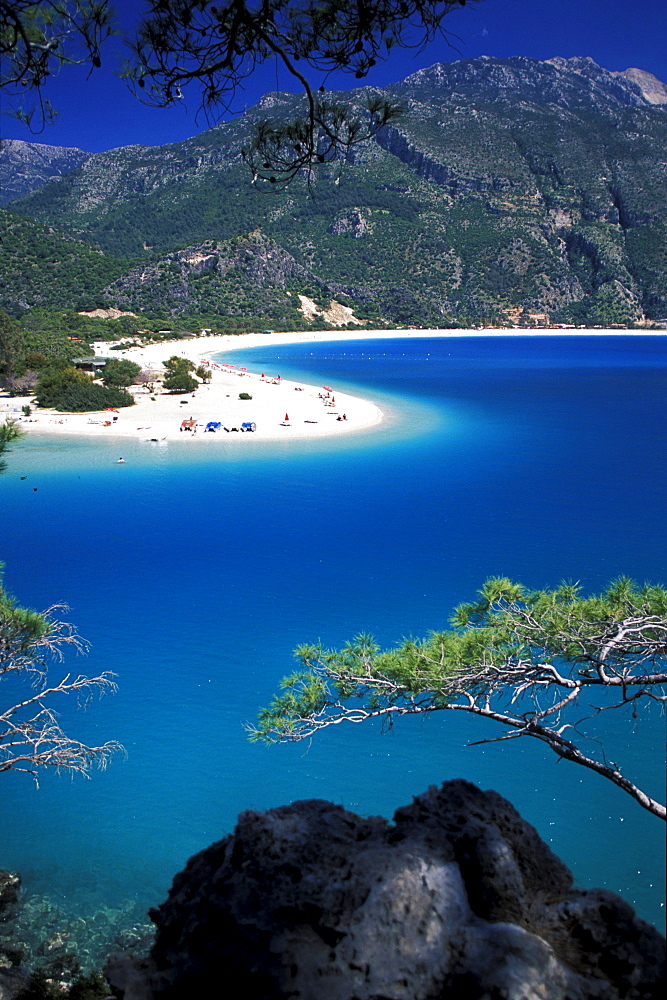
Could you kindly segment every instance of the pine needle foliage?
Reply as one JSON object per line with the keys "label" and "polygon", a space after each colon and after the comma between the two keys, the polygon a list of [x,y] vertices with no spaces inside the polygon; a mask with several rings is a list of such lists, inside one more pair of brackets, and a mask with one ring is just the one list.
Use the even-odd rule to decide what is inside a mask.
{"label": "pine needle foliage", "polygon": [[456,607],[448,629],[433,631],[420,639],[407,639],[393,649],[381,650],[370,635],[359,635],[340,650],[325,649],[320,643],[299,646],[295,652],[300,667],[281,682],[280,691],[249,728],[250,740],[270,743],[308,739],[320,730],[344,722],[357,723],[379,717],[391,722],[399,716],[445,710],[463,711],[495,721],[505,728],[504,735],[479,742],[525,737],[537,738],[562,758],[594,770],[627,792],[643,807],[664,819],[666,808],[637,787],[587,734],[583,723],[605,711],[625,711],[635,721],[641,708],[664,703],[667,680],[667,588],[657,584],[638,585],[626,577],[616,579],[602,593],[585,597],[578,584],[564,583],[554,589],[532,590],[504,577],[488,578],[475,600]]}

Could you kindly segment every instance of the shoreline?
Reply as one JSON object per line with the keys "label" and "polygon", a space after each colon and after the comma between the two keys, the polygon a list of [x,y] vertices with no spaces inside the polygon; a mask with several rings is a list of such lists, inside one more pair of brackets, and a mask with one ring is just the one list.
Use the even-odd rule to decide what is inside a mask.
{"label": "shoreline", "polygon": [[[35,409],[29,417],[21,416],[21,406],[29,404],[33,394],[23,397],[0,396],[0,419],[14,418],[23,430],[47,435],[148,441],[246,441],[249,433],[241,433],[241,425],[247,421],[257,426],[249,438],[262,441],[315,439],[372,430],[384,421],[384,413],[374,402],[331,388],[276,377],[279,373],[237,368],[232,363],[211,367],[212,379],[192,393],[151,392],[143,387],[130,387],[136,405],[113,412],[65,413],[50,409]],[[174,354],[205,365],[211,355],[260,346],[387,339],[436,339],[441,338],[630,336],[630,331],[556,329],[552,330],[426,330],[411,328],[400,330],[355,330],[301,331],[268,334],[227,334],[161,342],[114,352],[114,356],[136,362],[143,368],[161,368],[163,360]],[[107,353],[111,345],[103,341],[95,344],[95,353]],[[210,420],[222,424],[213,434],[204,430]],[[181,430],[182,420],[194,420],[194,430]],[[664,331],[651,331],[638,336],[666,336]],[[253,399],[240,401],[239,392],[247,392]]]}

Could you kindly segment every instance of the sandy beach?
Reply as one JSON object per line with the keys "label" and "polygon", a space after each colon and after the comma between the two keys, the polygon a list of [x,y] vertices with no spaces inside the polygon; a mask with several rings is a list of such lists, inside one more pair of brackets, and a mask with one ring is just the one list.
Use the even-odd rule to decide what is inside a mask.
{"label": "sandy beach", "polygon": [[[200,442],[211,445],[217,441],[281,440],[316,438],[366,430],[380,423],[383,417],[381,410],[370,401],[337,391],[334,384],[326,388],[281,378],[281,371],[210,365],[211,380],[192,393],[154,392],[139,386],[129,387],[136,405],[113,412],[62,413],[46,408],[33,409],[29,417],[22,416],[21,408],[33,398],[0,396],[0,419],[14,418],[26,432],[63,436],[80,436],[157,441],[172,440]],[[302,339],[300,333],[290,334],[203,337],[185,341],[164,342],[113,352],[111,356],[132,360],[144,369],[162,370],[164,360],[175,354],[206,365],[210,355],[258,345],[289,343]],[[103,356],[110,354],[109,343],[96,343],[95,354]],[[221,427],[212,433],[204,430],[209,422],[220,422]],[[194,430],[180,430],[183,420],[196,422]],[[307,334],[307,339],[337,339],[335,334],[323,334],[316,338]],[[242,432],[243,423],[253,423],[255,432]],[[251,395],[251,400],[240,400],[239,393]]]}
{"label": "sandy beach", "polygon": [[[384,415],[378,406],[368,400],[337,391],[335,384],[326,383],[327,388],[280,378],[281,372],[211,364],[212,380],[192,393],[151,392],[143,387],[130,387],[136,405],[117,411],[74,414],[34,408],[29,417],[22,416],[21,409],[33,396],[11,398],[0,394],[0,419],[15,418],[25,431],[46,434],[136,439],[149,441],[188,440],[203,442],[316,438],[370,430],[381,423]],[[182,356],[198,364],[208,362],[211,355],[260,346],[329,341],[444,337],[591,336],[627,335],[627,331],[545,330],[366,330],[357,328],[352,330],[211,336],[139,346],[113,352],[113,356],[134,361],[144,369],[162,370],[163,361],[173,355]],[[96,355],[109,355],[111,344],[102,342],[94,345]],[[210,421],[220,422],[220,428],[213,433],[204,431]],[[241,431],[243,423],[255,423],[256,430],[249,434]],[[193,430],[180,430],[183,420],[194,421]],[[247,393],[253,399],[240,401],[239,393]]]}

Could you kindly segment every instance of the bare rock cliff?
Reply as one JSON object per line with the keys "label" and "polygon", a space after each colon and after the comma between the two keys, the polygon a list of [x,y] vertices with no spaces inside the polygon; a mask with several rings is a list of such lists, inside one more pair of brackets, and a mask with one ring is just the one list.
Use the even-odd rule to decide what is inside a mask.
{"label": "bare rock cliff", "polygon": [[610,1000],[657,997],[664,972],[664,941],[653,928],[639,920],[630,907],[610,892],[573,890],[571,873],[505,799],[460,780],[429,790],[396,813],[392,824],[381,818],[363,819],[325,801],[307,801],[261,813],[243,812],[234,833],[195,856],[175,879],[167,901],[150,914],[157,927],[156,943],[145,962],[123,955],[113,956],[106,971],[116,996],[128,1000],[182,1000],[207,996],[247,996],[257,1000],[299,997],[303,1000],[512,1000]]}

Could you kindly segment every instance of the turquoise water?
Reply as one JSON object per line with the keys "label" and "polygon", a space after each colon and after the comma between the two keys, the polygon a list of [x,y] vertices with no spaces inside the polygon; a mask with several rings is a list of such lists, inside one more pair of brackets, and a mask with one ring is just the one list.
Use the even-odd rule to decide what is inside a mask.
{"label": "turquoise water", "polygon": [[[234,362],[351,390],[379,401],[390,417],[379,430],[322,443],[222,444],[219,449],[123,443],[125,466],[116,465],[117,444],[30,440],[15,448],[0,486],[3,509],[0,553],[6,564],[6,583],[22,603],[38,607],[65,600],[80,631],[94,645],[88,658],[69,667],[118,673],[120,692],[83,712],[63,711],[68,728],[87,741],[120,740],[129,754],[89,781],[43,776],[38,791],[23,774],[3,774],[0,866],[21,870],[35,920],[61,921],[76,914],[99,930],[101,906],[114,933],[164,897],[172,876],[191,854],[232,830],[238,812],[310,797],[330,798],[357,812],[388,815],[430,784],[461,776],[506,795],[573,869],[580,886],[604,886],[624,895],[648,921],[662,921],[663,825],[605,782],[527,742],[465,747],[492,734],[488,724],[457,715],[403,720],[388,734],[377,727],[337,727],[309,745],[260,748],[248,744],[243,726],[270,697],[298,642],[320,638],[331,646],[367,629],[386,645],[444,624],[453,605],[471,597],[488,575],[507,574],[535,587],[573,579],[594,590],[619,574],[665,581],[667,338],[433,339],[327,343],[234,352]],[[611,756],[651,792],[662,795],[664,756],[663,720],[657,711],[629,720],[604,720]]]}

